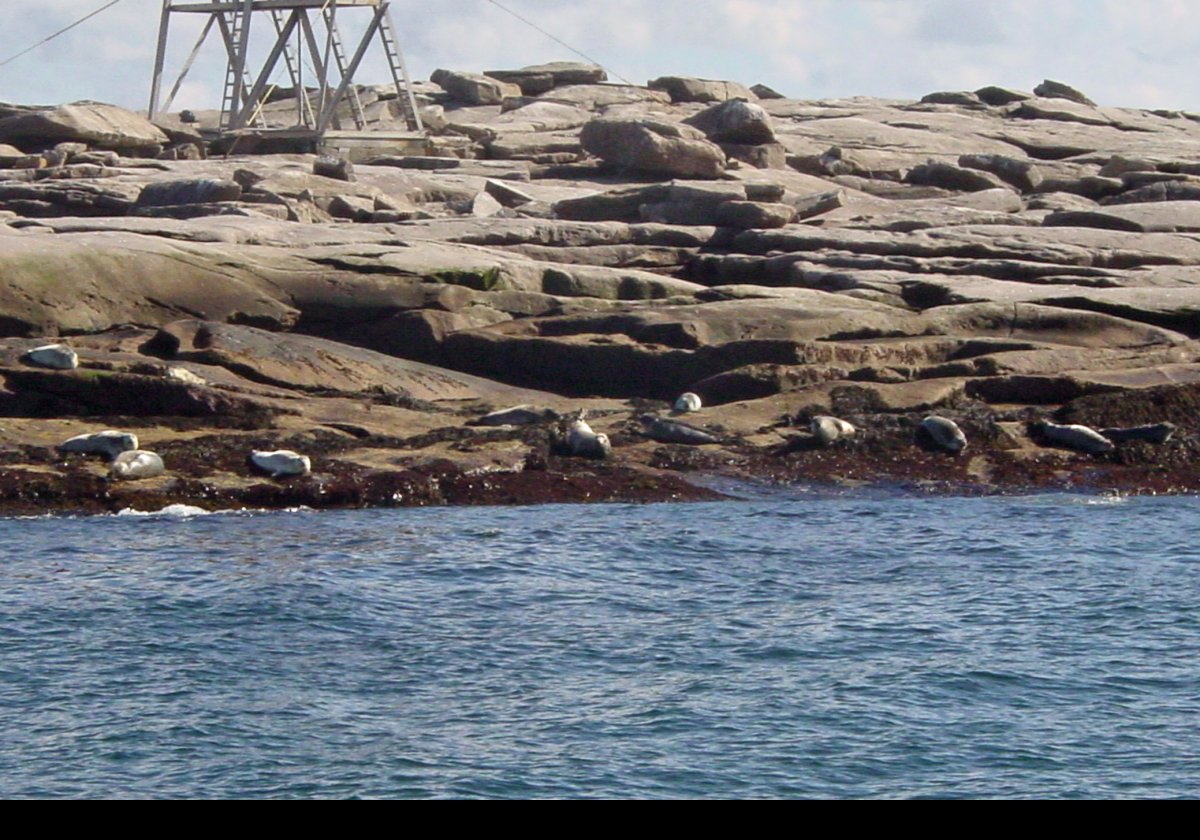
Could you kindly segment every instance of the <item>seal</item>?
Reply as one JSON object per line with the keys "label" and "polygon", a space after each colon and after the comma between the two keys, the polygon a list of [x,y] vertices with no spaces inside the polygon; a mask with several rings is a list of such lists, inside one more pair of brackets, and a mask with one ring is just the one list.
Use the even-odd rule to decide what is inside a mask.
{"label": "seal", "polygon": [[31,349],[21,356],[21,360],[25,363],[33,366],[61,370],[72,370],[77,368],[79,364],[78,356],[74,350],[65,344],[50,344]]}
{"label": "seal", "polygon": [[1174,423],[1167,422],[1131,427],[1113,427],[1100,429],[1098,433],[1114,443],[1120,443],[1132,441],[1142,441],[1154,444],[1163,444],[1170,440],[1177,428]]}
{"label": "seal", "polygon": [[955,422],[947,418],[937,415],[930,415],[923,419],[920,427],[938,447],[948,452],[957,453],[963,450],[967,445],[967,440],[963,432]]}
{"label": "seal", "polygon": [[252,466],[261,471],[267,473],[273,478],[296,475],[308,475],[311,471],[311,461],[308,457],[291,450],[261,451],[256,450],[251,452],[248,460]]}
{"label": "seal", "polygon": [[700,445],[720,443],[721,439],[705,430],[680,421],[665,419],[652,414],[643,414],[638,419],[643,425],[643,434],[653,440],[663,443],[675,443],[689,445]]}
{"label": "seal", "polygon": [[676,399],[673,408],[673,413],[680,414],[695,412],[699,410],[702,406],[702,402],[700,396],[692,392],[685,392]]}
{"label": "seal", "polygon": [[550,408],[538,408],[527,404],[523,404],[509,408],[497,410],[471,421],[466,425],[475,426],[499,426],[510,425],[515,426],[530,425],[559,419],[559,414]]}
{"label": "seal", "polygon": [[115,479],[132,480],[154,477],[161,475],[166,471],[161,456],[151,451],[135,449],[122,452],[115,457],[111,466],[110,473]]}
{"label": "seal", "polygon": [[179,366],[172,366],[167,368],[164,375],[167,379],[187,385],[196,386],[203,386],[207,385],[207,381],[198,375],[187,369]]}
{"label": "seal", "polygon": [[1114,449],[1114,444],[1099,432],[1089,427],[1081,425],[1059,425],[1047,421],[1041,423],[1039,427],[1042,436],[1048,441],[1072,449],[1092,454],[1100,454],[1108,452]]}
{"label": "seal", "polygon": [[611,453],[611,442],[606,434],[594,432],[585,419],[586,412],[582,410],[567,422],[565,429],[565,444],[571,455],[599,459],[607,458]]}
{"label": "seal", "polygon": [[810,425],[811,433],[818,442],[826,446],[839,439],[851,436],[857,431],[852,424],[839,418],[823,415],[813,416]]}
{"label": "seal", "polygon": [[136,434],[112,430],[105,430],[100,432],[80,434],[69,439],[56,448],[61,452],[70,453],[101,454],[113,460],[123,452],[139,449],[139,442]]}

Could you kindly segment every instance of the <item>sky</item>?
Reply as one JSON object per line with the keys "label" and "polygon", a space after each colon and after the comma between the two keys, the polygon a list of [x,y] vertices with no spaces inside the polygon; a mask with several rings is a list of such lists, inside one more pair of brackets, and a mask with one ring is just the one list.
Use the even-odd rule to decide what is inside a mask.
{"label": "sky", "polygon": [[[612,79],[642,83],[661,75],[686,75],[766,84],[792,98],[810,99],[864,95],[913,100],[937,90],[968,90],[991,84],[1030,90],[1046,77],[1072,84],[1103,105],[1200,111],[1200,76],[1191,65],[1200,55],[1200,2],[1193,0],[814,0],[449,0],[442,2],[392,1],[392,11],[411,76],[424,79],[436,68],[476,71],[513,68],[553,60],[578,60],[580,56],[505,11],[497,2],[606,67]],[[121,0],[116,5],[47,44],[0,67],[0,102],[51,104],[91,98],[141,110],[147,106],[162,0]],[[5,24],[0,29],[0,62],[5,60],[104,4],[108,0],[4,0]],[[215,36],[205,44],[172,109],[219,107],[225,58]],[[165,86],[170,88],[198,36],[204,15],[172,14]],[[356,79],[365,84],[388,80],[380,49],[373,49]],[[257,15],[251,29],[254,51],[265,53],[271,39],[269,16]],[[342,9],[339,19],[346,42],[365,26],[364,10]]]}

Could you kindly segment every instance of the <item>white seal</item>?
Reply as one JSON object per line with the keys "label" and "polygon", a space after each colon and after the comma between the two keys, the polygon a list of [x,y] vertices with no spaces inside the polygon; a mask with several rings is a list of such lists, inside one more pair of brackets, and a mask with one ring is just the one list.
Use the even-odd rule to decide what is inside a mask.
{"label": "white seal", "polygon": [[113,459],[123,452],[139,449],[139,442],[136,434],[112,430],[105,430],[101,432],[81,434],[69,439],[57,447],[59,451],[64,452],[92,454],[101,454]]}
{"label": "white seal", "polygon": [[937,446],[949,452],[958,453],[967,446],[967,440],[963,432],[955,422],[947,418],[936,415],[929,415],[922,421],[921,428],[925,430]]}
{"label": "white seal", "polygon": [[686,392],[679,396],[674,404],[673,411],[678,414],[689,413],[698,411],[702,406],[701,398],[696,394],[692,392]]}
{"label": "white seal", "polygon": [[168,379],[188,385],[197,386],[203,386],[207,385],[206,380],[186,368],[178,366],[172,366],[167,368],[164,376]]}
{"label": "white seal", "polygon": [[856,429],[852,424],[839,418],[825,415],[819,415],[812,418],[810,428],[812,435],[823,445],[828,445],[839,439],[855,435]]}
{"label": "white seal", "polygon": [[1095,430],[1083,425],[1059,425],[1047,421],[1041,424],[1041,431],[1046,440],[1073,449],[1092,454],[1099,454],[1111,451],[1114,447],[1113,443]]}
{"label": "white seal", "polygon": [[249,457],[251,464],[258,469],[269,474],[273,478],[295,475],[308,475],[311,471],[311,462],[309,457],[290,450],[262,451],[254,450]]}
{"label": "white seal", "polygon": [[38,347],[30,350],[21,356],[21,361],[34,366],[62,370],[72,370],[78,367],[79,361],[78,356],[74,350],[65,344],[52,344]]}
{"label": "white seal", "polygon": [[111,468],[111,473],[114,478],[126,480],[133,480],[158,476],[165,472],[165,467],[161,457],[154,452],[136,449],[122,452],[114,458]]}

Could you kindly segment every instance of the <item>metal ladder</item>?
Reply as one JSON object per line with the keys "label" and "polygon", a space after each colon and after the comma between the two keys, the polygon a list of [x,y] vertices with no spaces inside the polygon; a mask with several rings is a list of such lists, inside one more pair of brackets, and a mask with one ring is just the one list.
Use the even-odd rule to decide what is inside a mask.
{"label": "metal ladder", "polygon": [[[327,4],[322,11],[328,31],[333,54],[340,76],[344,78],[348,64],[346,60],[345,52],[339,30],[336,24],[335,8]],[[357,129],[361,130],[366,127],[367,121],[358,91],[357,86],[352,84],[348,89],[351,111]]]}
{"label": "metal ladder", "polygon": [[[311,126],[315,124],[315,118],[308,92],[302,85],[302,78],[298,61],[290,46],[285,44],[283,48],[282,56],[298,101],[299,117],[299,123]],[[283,11],[272,8],[271,13],[277,35],[282,37],[285,27],[285,17]]]}
{"label": "metal ladder", "polygon": [[390,12],[390,7],[386,7],[380,22],[379,30],[398,98],[400,108],[408,129],[417,132],[423,131],[423,127],[412,92],[410,79],[404,61],[397,44]]}
{"label": "metal ladder", "polygon": [[[239,81],[235,63],[232,59],[228,63],[222,98],[222,107],[219,125],[226,129],[230,127],[239,104],[251,87],[250,82],[244,68]],[[232,43],[235,49],[241,44],[245,21],[245,13],[240,8],[222,13]],[[267,124],[259,111],[256,122],[263,127]]]}

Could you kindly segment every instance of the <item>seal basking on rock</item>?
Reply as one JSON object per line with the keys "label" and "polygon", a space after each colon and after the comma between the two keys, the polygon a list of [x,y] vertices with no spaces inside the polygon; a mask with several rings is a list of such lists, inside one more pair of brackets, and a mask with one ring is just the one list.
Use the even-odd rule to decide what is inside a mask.
{"label": "seal basking on rock", "polygon": [[662,418],[652,414],[643,414],[638,419],[643,425],[643,434],[655,441],[663,443],[675,443],[689,445],[700,445],[720,443],[721,439],[707,431],[679,421]]}
{"label": "seal basking on rock", "polygon": [[812,417],[810,428],[813,437],[822,445],[828,445],[839,439],[845,438],[853,435],[856,431],[855,427],[850,423],[839,418],[823,415]]}
{"label": "seal basking on rock", "polygon": [[249,461],[253,467],[268,474],[273,478],[278,478],[282,476],[307,475],[311,472],[311,462],[308,456],[301,455],[291,450],[262,451],[254,450],[249,457]]}
{"label": "seal basking on rock", "polygon": [[34,366],[60,370],[72,370],[77,368],[79,363],[78,356],[73,349],[64,344],[53,344],[41,346],[30,350],[21,356],[21,361]]}
{"label": "seal basking on rock", "polygon": [[78,435],[69,439],[56,448],[61,452],[68,453],[101,454],[113,460],[123,452],[139,449],[139,443],[138,438],[135,434],[113,430],[105,430],[98,432]]}
{"label": "seal basking on rock", "polygon": [[115,479],[133,480],[158,476],[165,472],[165,467],[161,457],[154,452],[136,449],[119,453],[114,459],[111,468],[111,474]]}
{"label": "seal basking on rock", "polygon": [[921,428],[938,447],[948,452],[957,453],[963,450],[967,445],[966,436],[955,422],[947,418],[937,415],[929,415],[922,421]]}
{"label": "seal basking on rock", "polygon": [[673,407],[673,413],[680,414],[698,411],[702,406],[701,398],[696,394],[692,392],[686,392],[677,398]]}
{"label": "seal basking on rock", "polygon": [[604,459],[611,454],[611,442],[606,434],[595,432],[585,420],[586,410],[580,410],[569,418],[565,419],[551,437],[551,450],[560,455]]}
{"label": "seal basking on rock", "polygon": [[1068,448],[1093,454],[1100,454],[1108,452],[1114,448],[1114,444],[1100,433],[1089,427],[1081,425],[1059,425],[1047,421],[1040,424],[1039,429],[1042,435],[1047,441],[1064,446]]}
{"label": "seal basking on rock", "polygon": [[509,408],[497,410],[471,421],[466,425],[479,426],[530,425],[559,419],[559,414],[550,408],[537,408],[531,405],[524,404]]}
{"label": "seal basking on rock", "polygon": [[1132,441],[1142,441],[1154,444],[1162,444],[1167,442],[1173,435],[1176,429],[1175,424],[1168,422],[1132,427],[1115,427],[1099,429],[1099,433],[1106,438],[1114,443],[1120,443]]}

